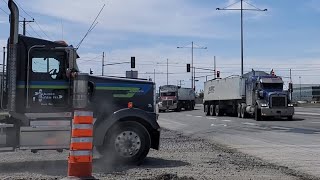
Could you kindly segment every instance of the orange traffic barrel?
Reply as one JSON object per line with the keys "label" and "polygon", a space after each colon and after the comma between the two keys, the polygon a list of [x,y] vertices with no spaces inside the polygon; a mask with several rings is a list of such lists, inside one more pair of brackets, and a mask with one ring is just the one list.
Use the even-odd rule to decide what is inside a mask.
{"label": "orange traffic barrel", "polygon": [[92,165],[93,133],[93,112],[87,111],[82,111],[78,110],[74,112],[74,116],[72,124],[71,138],[70,145],[70,149],[68,161],[68,176],[76,177],[81,178],[85,178],[92,177]]}

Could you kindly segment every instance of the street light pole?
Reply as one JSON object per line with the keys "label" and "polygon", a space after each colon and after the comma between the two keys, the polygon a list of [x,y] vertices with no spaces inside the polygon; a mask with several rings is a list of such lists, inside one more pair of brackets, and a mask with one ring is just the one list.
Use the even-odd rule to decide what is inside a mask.
{"label": "street light pole", "polygon": [[[249,11],[267,11],[267,9],[262,9],[258,8],[255,6],[245,1],[241,0],[240,1],[240,7],[241,5],[240,9],[228,8],[229,7],[234,5],[238,3],[236,3],[232,4],[224,8],[216,8],[216,10],[240,10],[241,14],[240,19],[241,17],[241,76],[243,76],[244,72],[244,66],[243,68],[244,62],[244,52],[243,48],[244,50],[243,29],[243,12],[244,10]],[[244,9],[243,6],[243,2],[244,2],[250,6],[254,8],[252,9]]]}
{"label": "street light pole", "polygon": [[168,73],[169,75],[168,68],[168,57],[167,60],[167,86],[168,84]]}
{"label": "street light pole", "polygon": [[301,88],[301,76],[299,76],[300,89],[300,102],[301,100],[301,96],[302,98],[301,93],[302,95]]}
{"label": "street light pole", "polygon": [[191,68],[192,66],[191,73],[191,87],[194,88],[194,83],[196,82],[194,82],[193,67],[194,67],[193,64],[193,59],[194,45],[192,40],[192,46],[191,51],[192,57]]}
{"label": "street light pole", "polygon": [[[207,49],[207,47],[196,46],[195,48],[195,44],[192,40],[191,44],[191,88],[194,89],[195,87],[194,88],[195,84],[195,80],[194,76],[195,76],[193,64],[194,58],[194,49]],[[179,48],[190,48],[190,47],[184,46],[182,47],[176,47]]]}
{"label": "street light pole", "polygon": [[244,73],[243,70],[244,72],[243,61],[243,55],[244,57],[243,52],[244,54],[243,49],[243,0],[241,0],[241,77],[242,77]]}

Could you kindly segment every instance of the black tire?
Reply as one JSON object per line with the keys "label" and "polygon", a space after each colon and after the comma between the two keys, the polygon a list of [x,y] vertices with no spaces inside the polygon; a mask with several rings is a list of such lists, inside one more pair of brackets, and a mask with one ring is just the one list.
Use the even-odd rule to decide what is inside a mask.
{"label": "black tire", "polygon": [[241,118],[246,118],[246,112],[245,108],[246,108],[242,103],[241,108]]}
{"label": "black tire", "polygon": [[[105,157],[107,161],[111,163],[130,164],[140,165],[143,161],[147,155],[150,149],[151,145],[151,139],[149,134],[146,128],[139,123],[130,121],[124,122],[119,122],[106,134],[105,141],[103,146],[97,147],[97,151],[104,157]],[[135,154],[128,154],[124,150],[122,155],[119,149],[115,149],[123,146],[117,145],[117,138],[121,142],[118,136],[125,136],[124,139],[132,137],[133,140],[136,141],[135,145],[141,148],[133,150]],[[132,149],[132,144],[129,145]],[[130,131],[132,133],[129,136]],[[137,137],[133,137],[133,135]],[[128,156],[124,156],[127,154]],[[138,135],[138,140],[137,138]]]}
{"label": "black tire", "polygon": [[288,121],[292,121],[293,120],[293,116],[288,116],[287,119]]}
{"label": "black tire", "polygon": [[221,110],[218,104],[217,106],[216,104],[215,109],[215,115],[217,116],[221,116],[222,114]]}
{"label": "black tire", "polygon": [[237,117],[240,118],[241,118],[241,104],[238,104],[237,113]]}
{"label": "black tire", "polygon": [[255,110],[255,114],[254,112],[255,118],[256,121],[261,121],[262,119],[261,113],[261,109],[259,109],[256,105]]}
{"label": "black tire", "polygon": [[210,115],[210,106],[209,105],[205,105],[204,107],[205,115],[208,116]]}
{"label": "black tire", "polygon": [[176,112],[180,112],[181,111],[181,107],[179,103],[178,102],[177,107],[175,110]]}
{"label": "black tire", "polygon": [[214,105],[210,105],[210,111],[209,109],[210,113],[210,116],[215,116],[215,110],[214,112],[215,106]]}

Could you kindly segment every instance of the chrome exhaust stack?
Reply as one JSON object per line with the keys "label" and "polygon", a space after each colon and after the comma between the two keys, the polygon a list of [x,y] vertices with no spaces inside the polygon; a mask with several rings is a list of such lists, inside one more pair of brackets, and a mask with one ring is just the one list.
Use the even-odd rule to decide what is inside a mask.
{"label": "chrome exhaust stack", "polygon": [[8,84],[8,110],[13,113],[16,109],[16,87],[17,67],[17,47],[18,41],[19,21],[19,10],[17,6],[14,2],[13,0],[9,0],[8,5],[11,14],[10,15],[10,34],[8,52],[7,72],[8,76],[7,80]]}

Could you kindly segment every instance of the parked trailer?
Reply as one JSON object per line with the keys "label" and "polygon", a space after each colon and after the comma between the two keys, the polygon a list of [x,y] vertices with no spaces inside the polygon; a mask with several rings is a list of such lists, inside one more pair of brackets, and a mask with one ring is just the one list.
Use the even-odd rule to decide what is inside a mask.
{"label": "parked trailer", "polygon": [[226,78],[210,80],[204,83],[204,98],[203,102],[205,115],[218,116],[226,114],[243,118],[250,116],[254,116],[256,120],[262,120],[268,117],[286,117],[291,120],[294,113],[294,108],[289,99],[288,92],[283,90],[283,81],[280,77],[260,71],[254,71],[245,74],[243,77],[237,76],[231,76]]}
{"label": "parked trailer", "polygon": [[101,155],[107,155],[109,160],[126,163],[141,163],[148,153],[150,148],[159,149],[160,127],[157,120],[155,101],[155,83],[146,80],[111,77],[104,77],[92,76],[79,72],[76,59],[78,58],[77,49],[60,42],[55,42],[24,36],[18,34],[19,13],[18,8],[12,0],[9,0],[9,5],[11,12],[11,24],[8,53],[6,87],[2,89],[2,105],[5,109],[0,114],[0,152],[7,151],[15,151],[16,149],[29,150],[36,152],[40,150],[56,150],[60,152],[64,149],[69,149],[70,144],[71,126],[74,109],[83,108],[92,111],[95,119],[93,128],[94,132],[93,139],[93,144]]}
{"label": "parked trailer", "polygon": [[179,110],[180,112],[183,107],[186,110],[193,110],[195,106],[195,93],[193,89],[191,88],[183,88],[178,86],[172,85],[167,85],[163,86],[160,86],[159,90],[160,94],[159,109],[160,113],[166,110],[174,110],[178,112]]}

